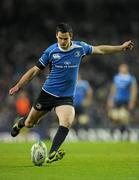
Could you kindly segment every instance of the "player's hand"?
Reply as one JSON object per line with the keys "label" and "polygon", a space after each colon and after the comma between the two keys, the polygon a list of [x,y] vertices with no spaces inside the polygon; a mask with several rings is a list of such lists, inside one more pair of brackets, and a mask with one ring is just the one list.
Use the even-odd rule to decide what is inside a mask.
{"label": "player's hand", "polygon": [[11,95],[13,95],[21,89],[17,86],[15,86],[9,90],[9,95],[13,96]]}
{"label": "player's hand", "polygon": [[134,43],[130,40],[131,41],[127,41],[122,44],[123,50],[132,50],[134,45]]}

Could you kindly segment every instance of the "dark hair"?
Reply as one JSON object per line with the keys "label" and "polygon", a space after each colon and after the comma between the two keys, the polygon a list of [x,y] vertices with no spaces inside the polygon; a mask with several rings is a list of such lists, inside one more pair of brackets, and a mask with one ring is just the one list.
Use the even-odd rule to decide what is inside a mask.
{"label": "dark hair", "polygon": [[64,33],[69,32],[71,35],[73,33],[72,28],[69,24],[65,23],[60,23],[56,28],[56,33],[60,32]]}

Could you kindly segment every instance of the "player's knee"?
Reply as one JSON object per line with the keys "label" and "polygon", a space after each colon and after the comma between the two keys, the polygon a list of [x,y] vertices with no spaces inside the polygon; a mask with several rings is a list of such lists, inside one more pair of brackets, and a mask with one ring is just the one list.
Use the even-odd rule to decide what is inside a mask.
{"label": "player's knee", "polygon": [[72,126],[72,122],[74,121],[63,121],[59,124],[65,127],[70,128]]}
{"label": "player's knee", "polygon": [[72,124],[71,122],[67,122],[66,125],[67,128],[70,128]]}

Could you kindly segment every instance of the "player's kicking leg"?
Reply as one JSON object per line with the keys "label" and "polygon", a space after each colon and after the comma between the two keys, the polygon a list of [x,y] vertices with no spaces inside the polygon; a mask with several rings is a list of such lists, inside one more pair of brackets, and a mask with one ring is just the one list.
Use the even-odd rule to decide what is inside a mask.
{"label": "player's kicking leg", "polygon": [[20,132],[20,131],[24,126],[28,128],[31,128],[32,127],[39,122],[40,118],[47,112],[45,111],[38,111],[32,107],[32,108],[28,116],[29,117],[23,117],[18,120],[14,125],[12,129],[11,134],[12,137],[16,137]]}
{"label": "player's kicking leg", "polygon": [[25,124],[26,117],[21,117],[14,125],[12,128],[11,132],[11,136],[14,137],[16,137],[20,132],[20,130],[25,126],[24,122]]}

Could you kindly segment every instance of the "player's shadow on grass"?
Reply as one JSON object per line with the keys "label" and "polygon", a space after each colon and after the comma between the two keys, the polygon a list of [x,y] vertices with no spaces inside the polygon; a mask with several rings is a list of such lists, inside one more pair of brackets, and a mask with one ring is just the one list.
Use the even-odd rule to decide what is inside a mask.
{"label": "player's shadow on grass", "polygon": [[27,168],[38,167],[40,166],[27,165],[0,165],[0,169],[3,168]]}
{"label": "player's shadow on grass", "polygon": [[51,164],[47,165],[47,164],[42,165],[42,166],[28,165],[14,165],[10,164],[12,165],[0,165],[0,169],[4,168],[2,169],[7,168],[14,168],[12,169],[16,168],[15,169],[21,168],[19,169],[24,168],[47,168],[45,167],[49,168],[50,167],[56,167],[56,165],[54,166],[54,163],[53,165]]}

